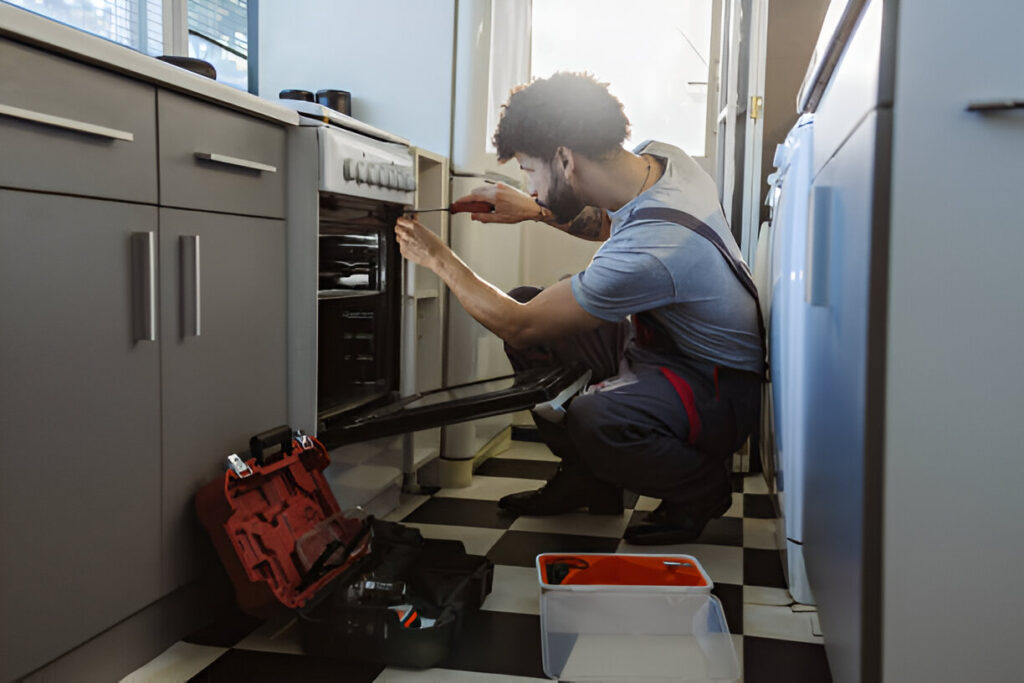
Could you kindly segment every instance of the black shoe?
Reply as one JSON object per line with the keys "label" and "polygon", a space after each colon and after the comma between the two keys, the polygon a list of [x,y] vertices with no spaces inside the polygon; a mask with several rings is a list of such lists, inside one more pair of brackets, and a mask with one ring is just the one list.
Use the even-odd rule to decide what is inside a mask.
{"label": "black shoe", "polygon": [[648,514],[643,523],[625,529],[624,540],[631,545],[655,545],[676,544],[692,542],[699,537],[710,520],[721,517],[731,506],[732,498],[730,493],[717,503],[702,509],[698,506],[663,501],[656,510]]}
{"label": "black shoe", "polygon": [[562,514],[586,507],[591,514],[621,515],[623,511],[622,488],[599,480],[590,475],[574,469],[561,468],[542,489],[506,495],[497,503],[501,510],[520,515],[535,516],[544,516]]}

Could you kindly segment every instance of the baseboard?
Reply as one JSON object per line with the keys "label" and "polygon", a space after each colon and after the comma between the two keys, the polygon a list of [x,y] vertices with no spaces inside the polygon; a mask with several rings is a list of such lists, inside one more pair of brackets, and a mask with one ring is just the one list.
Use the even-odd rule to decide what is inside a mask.
{"label": "baseboard", "polygon": [[213,572],[209,578],[185,586],[159,600],[21,679],[26,683],[107,683],[120,680],[157,656],[178,641],[214,620],[218,616],[230,609],[234,595],[225,577]]}

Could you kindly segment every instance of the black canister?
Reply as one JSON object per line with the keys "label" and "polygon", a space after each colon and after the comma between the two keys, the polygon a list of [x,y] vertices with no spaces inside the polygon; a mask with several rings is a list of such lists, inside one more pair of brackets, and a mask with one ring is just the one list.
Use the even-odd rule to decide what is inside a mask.
{"label": "black canister", "polygon": [[298,89],[287,89],[279,92],[279,99],[284,99],[306,101],[311,102],[315,102],[314,94],[310,91]]}
{"label": "black canister", "polygon": [[351,94],[347,91],[330,89],[318,90],[316,96],[316,102],[322,105],[346,115],[351,115]]}

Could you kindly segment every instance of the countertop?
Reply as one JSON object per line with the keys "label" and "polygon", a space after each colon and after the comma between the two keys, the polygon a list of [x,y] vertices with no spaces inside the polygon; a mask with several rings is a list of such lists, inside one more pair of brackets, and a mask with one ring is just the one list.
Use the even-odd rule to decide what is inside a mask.
{"label": "countertop", "polygon": [[160,61],[155,58],[11,5],[0,3],[0,35],[114,71],[201,99],[266,119],[297,126],[300,119],[298,113],[279,104]]}

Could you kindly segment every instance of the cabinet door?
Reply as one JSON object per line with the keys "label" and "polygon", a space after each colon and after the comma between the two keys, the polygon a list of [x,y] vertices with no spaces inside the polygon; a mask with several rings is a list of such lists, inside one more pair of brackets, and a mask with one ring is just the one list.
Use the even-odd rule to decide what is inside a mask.
{"label": "cabinet door", "polygon": [[215,559],[195,515],[192,498],[201,485],[223,474],[225,459],[229,454],[246,450],[249,436],[286,422],[285,276],[284,221],[171,209],[160,209],[163,437],[164,589],[171,590],[196,576]]}
{"label": "cabinet door", "polygon": [[[0,190],[0,407],[0,614],[0,680],[11,680],[69,650],[159,597],[160,461],[159,349],[157,341],[136,341],[137,328],[149,327],[136,315],[136,304],[155,306],[155,292],[145,286],[155,281],[156,208],[125,203]],[[133,232],[153,240],[152,249],[133,250]]]}

